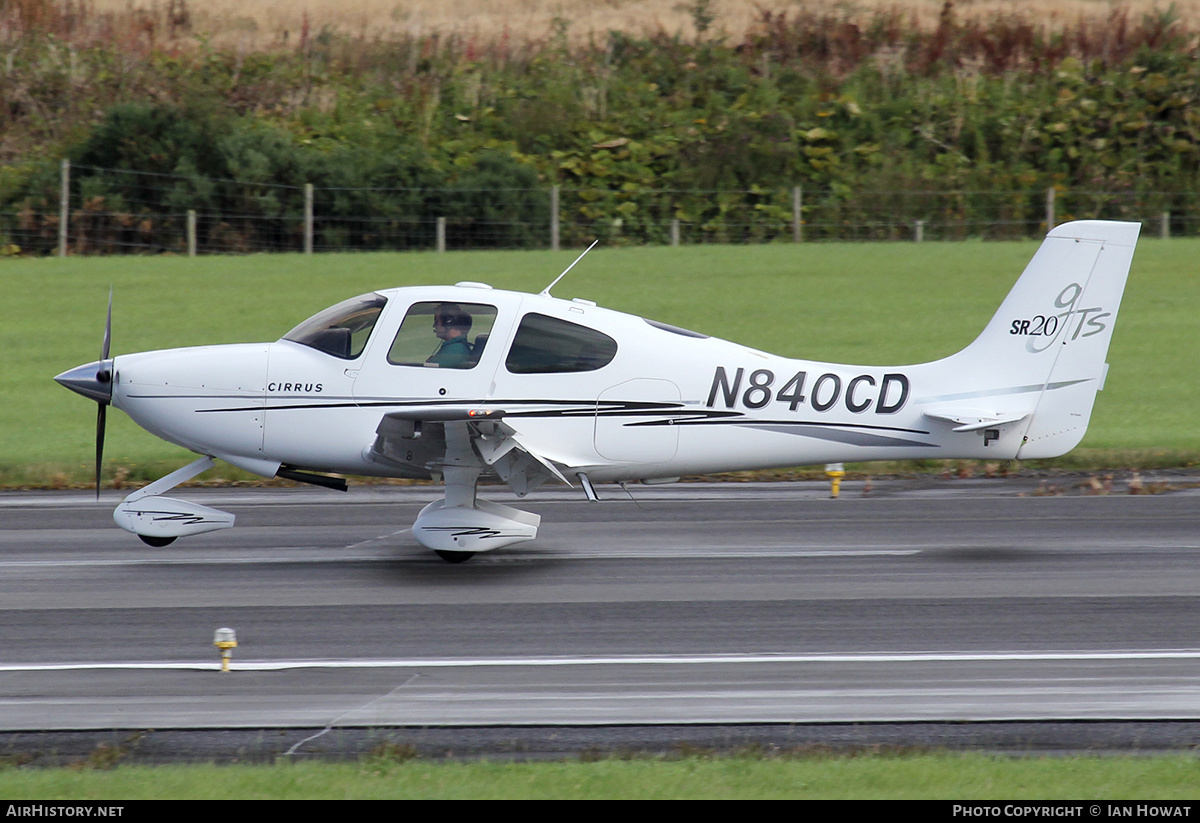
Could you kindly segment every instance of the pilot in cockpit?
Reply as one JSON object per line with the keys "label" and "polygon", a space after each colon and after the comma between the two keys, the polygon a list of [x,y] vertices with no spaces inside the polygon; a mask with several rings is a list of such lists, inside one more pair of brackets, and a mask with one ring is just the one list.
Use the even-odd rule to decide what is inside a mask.
{"label": "pilot in cockpit", "polygon": [[426,361],[428,365],[435,365],[441,368],[464,368],[471,357],[473,348],[468,338],[472,323],[472,316],[455,303],[442,303],[436,308],[433,324],[434,332],[440,341],[438,348]]}

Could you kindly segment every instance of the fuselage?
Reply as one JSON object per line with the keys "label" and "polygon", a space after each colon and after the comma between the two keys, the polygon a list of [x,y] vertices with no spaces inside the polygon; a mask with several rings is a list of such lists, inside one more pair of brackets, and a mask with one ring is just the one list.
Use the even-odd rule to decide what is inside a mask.
{"label": "fuselage", "polygon": [[[369,326],[334,342],[310,329],[272,343],[199,347],[117,356],[112,402],[151,433],[199,453],[213,455],[268,477],[281,465],[321,471],[380,476],[397,475],[396,467],[376,460],[370,448],[383,415],[408,409],[473,405],[500,410],[534,452],[561,465],[582,468],[596,481],[667,478],[688,474],[844,461],[931,457],[1012,456],[1020,444],[1015,426],[988,440],[973,432],[946,442],[946,431],[921,413],[948,388],[929,384],[930,364],[905,367],[850,366],[785,358],[581,302],[473,286],[396,288],[359,299],[374,301]],[[472,333],[476,362],[447,369],[429,361],[442,347],[428,321],[434,306],[465,306],[477,321]],[[973,380],[965,374],[954,385],[959,392]]]}

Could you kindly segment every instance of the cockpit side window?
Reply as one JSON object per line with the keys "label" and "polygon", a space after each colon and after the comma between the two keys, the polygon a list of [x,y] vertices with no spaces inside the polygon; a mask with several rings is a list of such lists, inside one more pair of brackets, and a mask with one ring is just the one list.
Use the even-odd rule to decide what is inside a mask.
{"label": "cockpit side window", "polygon": [[529,313],[523,317],[505,361],[507,371],[520,374],[585,372],[599,369],[611,362],[617,351],[617,342],[607,335],[582,325],[535,313]]}
{"label": "cockpit side window", "polygon": [[283,339],[308,346],[341,359],[353,360],[361,355],[386,302],[386,298],[376,294],[370,294],[347,300],[317,314],[300,324],[284,335]]}
{"label": "cockpit side window", "polygon": [[394,365],[457,369],[471,369],[477,365],[483,353],[496,319],[497,309],[491,305],[445,301],[416,303],[410,307],[389,350],[388,362]]}

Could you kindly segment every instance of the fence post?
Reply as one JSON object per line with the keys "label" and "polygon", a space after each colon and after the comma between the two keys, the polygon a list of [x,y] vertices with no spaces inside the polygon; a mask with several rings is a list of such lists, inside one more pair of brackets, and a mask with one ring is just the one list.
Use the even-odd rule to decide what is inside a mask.
{"label": "fence post", "polygon": [[1170,235],[1170,212],[1164,211],[1161,215],[1160,235],[1161,239],[1168,239]]}
{"label": "fence post", "polygon": [[915,223],[914,240],[918,243],[923,242],[924,229],[926,221],[924,220],[917,220]]}
{"label": "fence post", "polygon": [[306,183],[304,189],[305,202],[304,209],[303,251],[310,256],[313,252],[313,209],[314,189],[312,183]]}
{"label": "fence post", "polygon": [[551,187],[550,196],[550,247],[552,251],[559,251],[560,247],[559,199],[560,188],[557,184]]}
{"label": "fence post", "polygon": [[439,252],[445,252],[446,248],[446,217],[438,217],[436,220],[436,250]]}
{"label": "fence post", "polygon": [[1053,186],[1046,190],[1046,213],[1047,233],[1056,226],[1055,217],[1055,204],[1056,192]]}
{"label": "fence post", "polygon": [[670,225],[670,245],[676,247],[680,245],[680,220],[677,218],[672,218]]}
{"label": "fence post", "polygon": [[797,243],[802,242],[802,188],[799,186],[795,186],[792,191],[793,221],[792,219],[793,241]]}
{"label": "fence post", "polygon": [[187,212],[186,233],[187,245],[187,254],[190,259],[196,257],[196,211],[189,209]]}
{"label": "fence post", "polygon": [[66,257],[68,252],[68,227],[69,205],[70,165],[69,159],[64,158],[61,163],[60,219],[58,241],[58,257]]}

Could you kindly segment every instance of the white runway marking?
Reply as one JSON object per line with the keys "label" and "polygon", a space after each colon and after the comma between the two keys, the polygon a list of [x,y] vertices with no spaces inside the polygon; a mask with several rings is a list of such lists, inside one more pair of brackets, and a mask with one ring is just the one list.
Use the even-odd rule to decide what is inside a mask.
{"label": "white runway marking", "polygon": [[[247,564],[304,564],[327,563],[370,562],[393,560],[393,558],[374,555],[332,555],[337,549],[313,549],[314,555],[223,557],[181,557],[177,558],[151,557],[132,559],[101,559],[95,560],[77,559],[0,562],[0,569],[84,567],[110,567],[154,565],[197,565],[201,566]],[[372,541],[364,541],[360,546]]]}
{"label": "white runway marking", "polygon": [[[88,559],[76,558],[0,561],[0,569],[148,566],[193,566],[374,563],[390,563],[405,559],[412,559],[413,555],[398,555],[385,545],[379,554],[348,554],[344,552],[365,550],[373,544],[394,539],[411,531],[403,530],[361,541],[346,547],[294,547],[275,551],[271,554],[239,556],[233,555]],[[864,548],[828,549],[792,549],[785,547],[764,547],[759,549],[742,549],[732,550],[693,548],[682,549],[660,548],[632,551],[623,549],[509,550],[490,555],[483,552],[475,562],[514,562],[566,556],[576,559],[607,559],[611,560],[668,558],[857,557],[900,557],[920,554],[924,549],[886,549]],[[422,551],[416,558],[429,560],[433,554]]]}
{"label": "white runway marking", "polygon": [[[511,667],[562,667],[612,665],[631,666],[660,665],[720,665],[830,663],[871,664],[933,662],[1127,661],[1142,660],[1200,660],[1200,649],[1176,650],[1023,652],[953,652],[769,654],[660,655],[543,657],[280,660],[276,661],[234,661],[232,669],[243,671],[276,671],[302,669],[376,669],[392,668],[409,669]],[[38,672],[92,670],[215,670],[220,668],[220,663],[176,662],[94,662],[96,663],[0,664],[0,672]]]}

